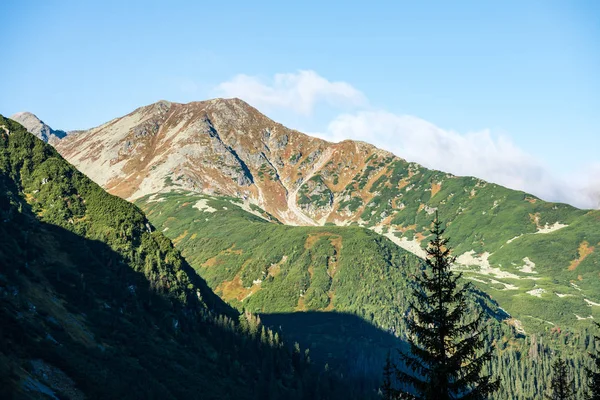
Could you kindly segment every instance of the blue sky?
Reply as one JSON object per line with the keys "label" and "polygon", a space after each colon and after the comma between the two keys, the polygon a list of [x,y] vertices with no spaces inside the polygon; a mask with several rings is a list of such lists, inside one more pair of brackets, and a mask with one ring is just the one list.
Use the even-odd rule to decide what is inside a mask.
{"label": "blue sky", "polygon": [[[600,130],[600,1],[548,1],[296,2],[160,2],[156,1],[100,2],[12,1],[4,2],[0,39],[3,57],[0,66],[0,113],[7,115],[26,110],[31,111],[53,127],[68,130],[92,127],[159,99],[184,102],[224,95],[238,95],[287,126],[333,139],[360,138],[432,167],[479,176],[552,199],[578,203],[551,185],[576,179],[580,187],[600,187]],[[456,146],[455,150],[434,152],[439,159],[427,163],[427,153],[419,154],[415,147],[424,145],[414,137],[434,138],[446,135]],[[304,98],[297,97],[308,85],[314,88]],[[473,141],[489,141],[485,151]],[[443,132],[434,135],[429,124]],[[413,137],[398,145],[411,131]],[[508,171],[497,172],[506,162]],[[543,188],[536,187],[536,181],[544,181]],[[519,176],[520,168],[531,170]],[[297,106],[306,99],[304,110]],[[504,152],[516,152],[504,159]]]}

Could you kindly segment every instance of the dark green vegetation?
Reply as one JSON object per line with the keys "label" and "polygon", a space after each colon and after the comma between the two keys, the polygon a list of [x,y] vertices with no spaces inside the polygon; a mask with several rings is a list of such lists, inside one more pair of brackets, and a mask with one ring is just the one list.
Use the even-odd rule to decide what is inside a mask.
{"label": "dark green vegetation", "polygon": [[28,133],[18,123],[0,117],[0,398],[100,399],[113,398],[173,399],[178,398],[224,399],[277,398],[331,398],[330,392],[345,398],[352,395],[333,376],[314,370],[300,351],[293,352],[284,346],[277,332],[265,329],[258,318],[247,313],[241,316],[216,296],[180,255],[164,235],[156,231],[137,207],[107,193],[62,159],[54,149]]}
{"label": "dark green vegetation", "polygon": [[454,399],[486,399],[498,389],[500,383],[489,375],[482,375],[482,369],[491,359],[494,349],[487,347],[482,333],[486,327],[484,311],[473,307],[467,300],[471,283],[462,284],[461,275],[453,272],[451,267],[455,260],[448,245],[448,240],[442,236],[444,231],[436,215],[431,232],[432,236],[423,270],[416,276],[407,318],[408,338],[410,352],[401,352],[402,360],[411,373],[397,369],[397,377],[402,386],[398,391],[401,399],[447,400]]}
{"label": "dark green vegetation", "polygon": [[[172,192],[148,196],[137,201],[153,223],[171,239],[190,263],[216,292],[231,305],[261,314],[261,319],[270,326],[281,327],[285,336],[310,349],[311,358],[317,363],[328,363],[331,369],[355,376],[362,375],[364,384],[381,380],[381,369],[388,351],[403,347],[402,343],[406,330],[404,315],[408,306],[409,284],[420,265],[420,260],[399,248],[382,236],[359,227],[293,227],[269,222],[242,209],[243,204],[237,199],[212,197],[185,192]],[[496,395],[497,399],[528,399],[541,397],[550,382],[548,373],[555,355],[559,353],[571,364],[577,388],[582,389],[586,378],[583,365],[591,365],[587,352],[597,349],[587,324],[571,329],[546,324],[538,331],[528,332],[527,337],[517,333],[512,326],[492,320],[486,332],[494,346],[494,357],[487,373],[499,378],[503,385]],[[486,314],[503,321],[506,317],[485,294],[474,292],[469,297],[487,309]],[[360,325],[358,318],[330,317],[326,312],[352,313],[368,325]]]}
{"label": "dark green vegetation", "polygon": [[547,399],[552,400],[570,400],[575,399],[575,394],[572,381],[567,363],[563,359],[559,357],[554,362],[552,366],[552,378],[549,392],[546,396]]}
{"label": "dark green vegetation", "polygon": [[[589,353],[593,363],[592,362],[593,367],[587,369],[588,387],[588,391],[589,400],[600,400],[600,352],[595,352]],[[594,341],[600,342],[600,336],[594,335]],[[596,327],[600,329],[600,324],[595,323]]]}
{"label": "dark green vegetation", "polygon": [[315,175],[300,187],[297,202],[300,206],[305,206],[312,205],[317,208],[321,208],[330,207],[333,202],[333,194],[322,180],[321,175]]}

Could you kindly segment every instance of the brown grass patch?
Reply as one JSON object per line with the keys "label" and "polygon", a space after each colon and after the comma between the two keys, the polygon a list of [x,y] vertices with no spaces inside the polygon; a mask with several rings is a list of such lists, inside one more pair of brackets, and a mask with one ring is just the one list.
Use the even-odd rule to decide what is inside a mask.
{"label": "brown grass patch", "polygon": [[334,308],[334,303],[333,305],[335,294],[334,292],[329,291],[327,294],[329,298],[329,302],[325,309],[323,310],[328,311],[332,311]]}
{"label": "brown grass patch", "polygon": [[[201,265],[203,266],[201,267],[212,267],[218,264],[218,258],[224,255],[233,254],[239,255],[243,254],[243,250],[241,249],[234,250],[235,246],[235,244],[234,244],[229,248],[220,252],[215,256],[209,259]],[[195,234],[191,237],[193,238],[196,234]]]}
{"label": "brown grass patch", "polygon": [[398,185],[398,189],[402,189],[410,184],[407,178],[403,178],[399,181]]}
{"label": "brown grass patch", "polygon": [[236,299],[241,302],[246,298],[257,292],[261,289],[260,285],[253,285],[249,288],[244,288],[240,275],[238,273],[233,280],[223,282],[217,286],[216,291],[221,293],[222,297],[226,300],[231,300]]}
{"label": "brown grass patch", "polygon": [[395,216],[396,214],[394,213],[384,218],[381,222],[381,224],[385,226],[390,225],[390,224],[392,220]]}
{"label": "brown grass patch", "polygon": [[120,197],[126,199],[135,193],[145,178],[146,177],[139,174],[135,176],[131,175],[125,178],[119,177],[113,177],[104,185],[107,191],[115,196]]}
{"label": "brown grass patch", "polygon": [[402,226],[395,226],[395,230],[400,232],[404,234],[406,232],[410,230],[416,230],[417,226],[416,224],[412,224],[414,225]]}
{"label": "brown grass patch", "polygon": [[540,224],[539,219],[540,221],[540,214],[538,213],[533,214],[529,213],[530,220],[535,224],[538,229],[541,227]]}
{"label": "brown grass patch", "polygon": [[339,236],[329,232],[320,232],[322,233],[310,234],[309,234],[306,240],[304,248],[308,249],[312,248],[317,241],[322,237],[327,236]]}
{"label": "brown grass patch", "polygon": [[269,267],[268,268],[268,275],[274,277],[278,276],[281,271],[281,268],[279,264],[273,264]]}
{"label": "brown grass patch", "polygon": [[299,297],[298,303],[295,309],[295,311],[306,311],[306,306],[304,303],[304,299],[303,297]]}
{"label": "brown grass patch", "polygon": [[338,235],[336,235],[330,238],[330,242],[332,245],[336,250],[336,252],[340,253],[339,252],[342,247],[342,237]]}
{"label": "brown grass patch", "polygon": [[414,238],[420,242],[424,240],[428,236],[423,235],[421,232],[417,232],[416,234],[415,232]]}
{"label": "brown grass patch", "polygon": [[285,189],[282,185],[278,180],[266,180],[261,182],[257,182],[258,187],[259,186],[268,206],[266,207],[266,211],[274,215],[276,215],[287,210],[287,195]]}
{"label": "brown grass patch", "polygon": [[537,199],[532,197],[526,196],[524,200],[532,204],[535,204],[537,201]]}
{"label": "brown grass patch", "polygon": [[281,264],[285,263],[288,258],[285,254],[278,263],[275,263],[271,264],[268,268],[268,276],[276,277],[281,271]]}
{"label": "brown grass patch", "polygon": [[188,235],[188,230],[185,230],[184,232],[177,237],[173,239],[172,240],[173,244],[175,245],[183,239]]}
{"label": "brown grass patch", "polygon": [[582,261],[594,251],[594,247],[589,245],[588,241],[583,241],[579,246],[578,250],[579,256],[579,258],[575,260],[571,261],[571,262],[568,268],[569,271],[574,271]]}
{"label": "brown grass patch", "polygon": [[365,192],[369,192],[372,187],[372,186],[381,176],[386,175],[389,179],[389,175],[392,173],[387,169],[389,168],[382,167],[380,171],[379,171],[371,177],[365,186],[363,190]]}
{"label": "brown grass patch", "polygon": [[201,267],[212,267],[216,265],[217,263],[217,261],[218,255],[209,259],[201,265],[203,266]]}
{"label": "brown grass patch", "polygon": [[442,184],[440,183],[432,183],[431,188],[431,198],[433,198],[441,189]]}

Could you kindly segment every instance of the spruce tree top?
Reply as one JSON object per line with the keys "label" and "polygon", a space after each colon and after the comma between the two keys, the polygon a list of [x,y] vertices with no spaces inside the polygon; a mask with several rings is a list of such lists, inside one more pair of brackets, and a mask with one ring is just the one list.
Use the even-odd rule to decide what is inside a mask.
{"label": "spruce tree top", "polygon": [[443,237],[444,231],[436,213],[431,232],[433,236],[427,249],[427,256],[422,269],[415,280],[412,300],[407,318],[408,340],[410,347],[410,353],[400,353],[411,374],[397,369],[397,377],[404,387],[399,398],[440,400],[451,399],[484,399],[498,388],[498,383],[492,380],[490,376],[481,376],[482,366],[491,359],[491,350],[484,350],[484,339],[481,334],[486,327],[483,310],[476,311],[475,317],[470,317],[471,307],[467,297],[471,287],[471,283],[461,284],[462,274],[452,272],[451,267],[455,260],[448,245],[448,239]]}

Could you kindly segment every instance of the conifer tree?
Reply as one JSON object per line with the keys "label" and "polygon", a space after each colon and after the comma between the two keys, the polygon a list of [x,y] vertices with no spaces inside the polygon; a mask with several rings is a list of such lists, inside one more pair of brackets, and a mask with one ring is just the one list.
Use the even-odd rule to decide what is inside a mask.
{"label": "conifer tree", "polygon": [[550,400],[566,400],[575,399],[575,396],[573,388],[573,381],[568,378],[569,373],[566,361],[560,357],[553,363],[552,370],[552,375],[550,392],[546,397]]}
{"label": "conifer tree", "polygon": [[433,237],[428,246],[424,267],[416,277],[413,290],[413,296],[407,317],[408,341],[411,353],[400,352],[401,356],[409,372],[396,368],[396,376],[402,387],[399,393],[399,399],[424,399],[428,400],[465,399],[484,399],[498,388],[499,384],[488,375],[482,375],[482,368],[491,358],[491,351],[484,349],[485,342],[483,337],[486,326],[483,310],[479,311],[475,317],[469,317],[470,310],[467,304],[468,291],[472,288],[470,283],[459,286],[462,274],[456,274],[450,269],[455,260],[448,245],[448,239],[443,237],[444,230],[436,214],[431,233]]}
{"label": "conifer tree", "polygon": [[394,367],[392,362],[390,352],[387,353],[386,361],[383,372],[383,383],[381,387],[381,393],[384,400],[394,400],[397,396],[396,390],[394,388],[392,382],[394,371]]}
{"label": "conifer tree", "polygon": [[[596,350],[594,353],[590,353],[590,358],[591,356],[595,369],[586,368],[586,371],[588,379],[588,400],[600,400],[600,354]],[[600,342],[600,336],[594,336],[594,342]],[[594,324],[600,328],[600,324],[596,323]]]}

